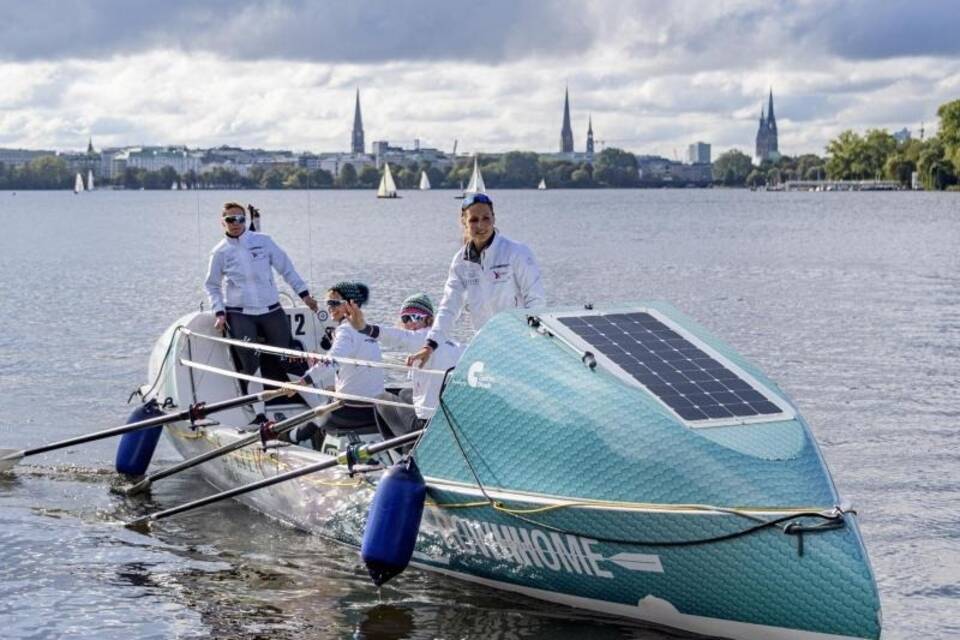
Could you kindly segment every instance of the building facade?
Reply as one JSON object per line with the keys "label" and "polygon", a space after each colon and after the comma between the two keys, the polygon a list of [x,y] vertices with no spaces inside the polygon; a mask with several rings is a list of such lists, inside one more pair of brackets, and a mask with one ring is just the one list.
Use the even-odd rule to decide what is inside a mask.
{"label": "building facade", "polygon": [[754,159],[756,164],[760,164],[765,161],[775,161],[779,159],[780,155],[778,147],[778,133],[776,120],[774,112],[774,106],[772,92],[771,88],[769,95],[769,101],[767,111],[765,116],[762,106],[756,140],[755,152]]}
{"label": "building facade", "polygon": [[710,144],[699,141],[689,145],[687,157],[689,164],[711,164],[711,146]]}

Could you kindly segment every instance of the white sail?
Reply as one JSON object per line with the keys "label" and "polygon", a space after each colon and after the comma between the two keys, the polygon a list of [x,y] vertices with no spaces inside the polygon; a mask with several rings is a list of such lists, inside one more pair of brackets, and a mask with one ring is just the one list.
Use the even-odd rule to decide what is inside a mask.
{"label": "white sail", "polygon": [[378,198],[393,198],[397,197],[397,189],[388,163],[384,163],[384,170],[378,190],[377,195]]}
{"label": "white sail", "polygon": [[82,175],[78,172],[76,175],[74,189],[75,194],[81,193],[85,190]]}
{"label": "white sail", "polygon": [[95,189],[94,184],[94,176],[92,170],[88,170],[87,181],[87,191],[91,191]]}
{"label": "white sail", "polygon": [[485,186],[482,175],[479,169],[477,156],[474,157],[474,170],[465,193],[485,193]]}
{"label": "white sail", "polygon": [[431,189],[431,185],[428,176],[425,171],[422,171],[420,180],[419,189],[422,190],[427,190]]}
{"label": "white sail", "polygon": [[174,181],[171,186],[170,189],[173,190],[179,190],[179,185],[177,181]]}
{"label": "white sail", "polygon": [[545,181],[546,180],[542,178],[537,187],[540,190],[546,190],[547,188]]}

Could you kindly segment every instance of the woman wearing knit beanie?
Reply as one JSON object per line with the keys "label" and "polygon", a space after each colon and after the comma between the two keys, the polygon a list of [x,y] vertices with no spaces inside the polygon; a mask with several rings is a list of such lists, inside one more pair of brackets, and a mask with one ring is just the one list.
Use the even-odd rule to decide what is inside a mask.
{"label": "woman wearing knit beanie", "polygon": [[[351,307],[358,310],[369,300],[369,287],[363,283],[354,281],[341,281],[329,288],[324,302],[333,320],[338,323],[328,355],[331,359],[346,358],[369,361],[381,361],[381,350],[376,340],[367,335],[360,334],[347,322]],[[341,363],[337,364],[320,361],[309,370],[303,381],[314,385],[314,379],[321,379],[324,372],[335,371],[334,390],[339,393],[375,398],[384,393],[384,377],[382,369]],[[366,431],[368,427],[375,432],[376,419],[373,405],[359,402],[345,402],[344,406],[328,414],[321,424],[329,429]],[[291,440],[298,442],[312,437],[317,427],[312,423],[291,434]]]}
{"label": "woman wearing knit beanie", "polygon": [[[375,409],[381,419],[378,424],[385,439],[392,438],[423,427],[435,412],[438,405],[443,376],[425,371],[413,371],[410,376],[412,387],[400,391],[399,396],[386,392],[383,399],[411,403],[411,410],[388,405],[380,405]],[[362,310],[356,308],[351,310],[349,321],[358,332],[378,340],[383,348],[392,351],[410,352],[419,348],[426,338],[433,321],[434,309],[430,299],[425,293],[419,293],[404,299],[399,311],[400,327],[367,325]],[[431,355],[423,368],[438,371],[445,371],[456,366],[464,347],[449,340],[443,340]]]}

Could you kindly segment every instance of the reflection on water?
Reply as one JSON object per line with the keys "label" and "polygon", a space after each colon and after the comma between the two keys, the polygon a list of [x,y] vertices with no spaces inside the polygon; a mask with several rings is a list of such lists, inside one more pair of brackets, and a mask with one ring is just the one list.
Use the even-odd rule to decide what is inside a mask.
{"label": "reflection on water", "polygon": [[[960,598],[960,502],[956,437],[960,359],[960,230],[956,194],[791,194],[667,190],[496,194],[501,231],[531,244],[541,262],[550,302],[563,305],[666,299],[735,347],[784,387],[814,429],[842,495],[856,504],[881,591],[888,637],[953,638],[960,632],[950,614]],[[311,537],[228,501],[154,524],[146,535],[124,528],[121,522],[213,492],[193,471],[159,482],[150,495],[128,498],[109,491],[124,484],[111,470],[116,441],[106,440],[30,458],[0,479],[0,636],[7,638],[151,639],[480,638],[661,639],[685,635],[635,626],[414,570],[407,571],[379,591],[372,586],[355,551]],[[2,211],[6,243],[0,259],[0,447],[25,448],[121,423],[130,410],[126,397],[143,379],[151,342],[180,314],[197,308],[207,251],[219,238],[218,207],[234,193],[96,192],[80,200],[67,193],[21,193]],[[457,239],[457,202],[437,190],[382,203],[363,193],[313,193],[312,234],[303,233],[305,193],[260,192],[250,195],[265,214],[268,231],[286,248],[313,290],[350,277],[372,284],[369,318],[386,319],[414,288],[438,298]],[[37,303],[55,282],[70,319],[37,311]],[[153,469],[180,461],[170,446],[161,441]],[[84,221],[64,230],[63,217]],[[401,245],[419,248],[398,258]]]}

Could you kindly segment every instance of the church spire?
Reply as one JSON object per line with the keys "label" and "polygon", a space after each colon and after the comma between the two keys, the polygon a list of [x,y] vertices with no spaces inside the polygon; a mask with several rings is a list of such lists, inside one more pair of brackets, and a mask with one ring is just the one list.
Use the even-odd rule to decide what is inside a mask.
{"label": "church spire", "polygon": [[774,114],[774,108],[772,90],[771,86],[769,94],[769,102],[767,112],[768,125],[775,130],[776,127],[776,122]]}
{"label": "church spire", "polygon": [[592,125],[592,115],[588,117],[588,128],[586,146],[586,153],[590,154],[594,154],[594,139]]}
{"label": "church spire", "polygon": [[561,133],[560,148],[561,153],[569,153],[573,152],[573,136],[570,119],[569,98],[568,88],[565,88],[565,95],[563,121]]}
{"label": "church spire", "polygon": [[359,94],[359,88],[357,88],[356,93],[355,110],[351,144],[351,152],[355,154],[360,154],[364,153],[365,146]]}
{"label": "church spire", "polygon": [[92,136],[91,136],[88,141],[87,154],[90,155],[96,154],[94,148],[92,144]]}

